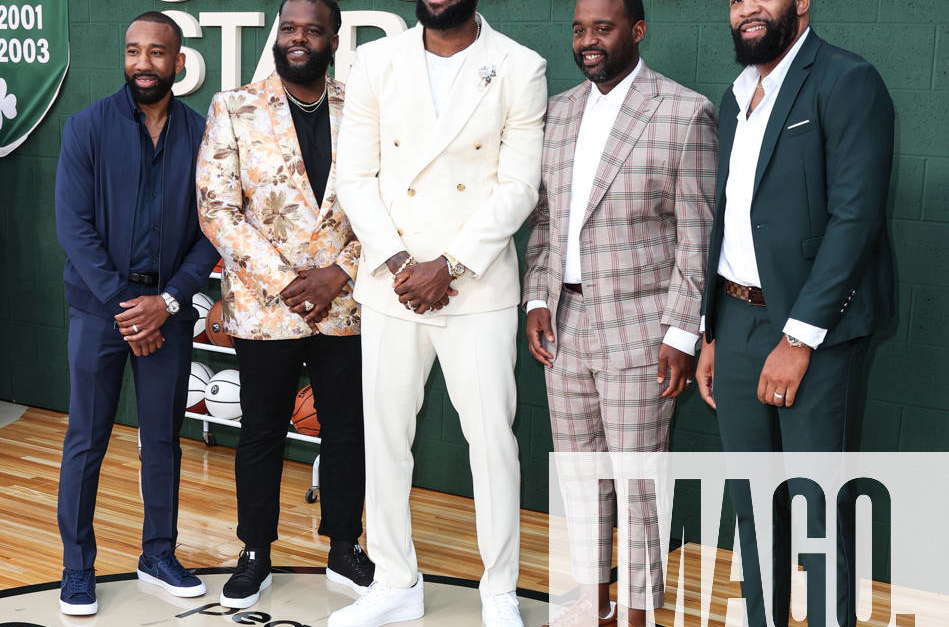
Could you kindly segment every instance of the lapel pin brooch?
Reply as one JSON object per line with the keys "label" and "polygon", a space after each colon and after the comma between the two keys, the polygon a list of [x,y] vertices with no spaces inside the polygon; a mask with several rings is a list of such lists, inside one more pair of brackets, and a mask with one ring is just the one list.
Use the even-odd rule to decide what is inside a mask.
{"label": "lapel pin brooch", "polygon": [[482,83],[482,87],[487,87],[491,83],[493,78],[497,76],[494,64],[489,66],[482,66],[479,71],[479,73]]}

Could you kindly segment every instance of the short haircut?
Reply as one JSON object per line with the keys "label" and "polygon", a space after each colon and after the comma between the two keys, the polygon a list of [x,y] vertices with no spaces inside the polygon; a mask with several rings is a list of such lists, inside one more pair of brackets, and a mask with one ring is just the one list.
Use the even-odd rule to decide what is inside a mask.
{"label": "short haircut", "polygon": [[144,13],[133,19],[130,25],[139,22],[148,22],[164,24],[171,28],[175,37],[178,52],[183,44],[183,33],[181,27],[171,18],[162,12],[154,11],[150,11]]}
{"label": "short haircut", "polygon": [[623,0],[625,12],[634,24],[641,20],[645,20],[645,12],[642,0]]}
{"label": "short haircut", "polygon": [[[341,10],[337,1],[338,0],[304,0],[313,4],[322,3],[330,9],[332,16],[334,33],[338,34],[342,25],[342,21]],[[282,0],[278,11],[278,15],[282,15],[283,7],[291,0]]]}

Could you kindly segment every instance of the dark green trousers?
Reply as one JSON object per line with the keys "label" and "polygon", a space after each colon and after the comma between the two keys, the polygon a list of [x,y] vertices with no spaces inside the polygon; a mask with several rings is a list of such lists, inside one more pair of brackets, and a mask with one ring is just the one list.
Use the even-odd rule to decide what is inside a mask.
{"label": "dark green trousers", "polygon": [[[714,395],[724,451],[733,452],[833,452],[853,450],[866,394],[866,359],[869,337],[814,351],[792,409],[761,404],[757,398],[758,381],[766,359],[782,338],[784,333],[770,322],[765,307],[754,306],[722,293],[718,302],[716,323]],[[815,491],[808,484],[792,482],[776,495],[774,503],[773,555],[774,567],[773,614],[776,627],[787,626],[790,597],[790,571],[782,566],[790,563],[790,500],[796,493],[809,496],[808,527],[824,538],[825,521],[822,498],[810,498]],[[854,554],[853,542],[844,542],[835,562],[829,555],[826,566],[828,578],[837,572],[838,586],[837,612],[839,624],[846,627],[855,624]],[[748,582],[761,581],[759,568],[745,560],[743,564],[743,589],[751,627],[765,626],[765,611],[759,587]],[[739,495],[732,494],[736,508],[743,556],[753,554],[754,520],[767,521],[767,512],[756,512],[755,519]],[[811,627],[824,626],[824,594],[822,590],[808,590],[808,619]],[[840,538],[854,538],[854,524],[851,516],[844,514],[838,518],[838,533]],[[833,505],[838,495],[826,495]]]}

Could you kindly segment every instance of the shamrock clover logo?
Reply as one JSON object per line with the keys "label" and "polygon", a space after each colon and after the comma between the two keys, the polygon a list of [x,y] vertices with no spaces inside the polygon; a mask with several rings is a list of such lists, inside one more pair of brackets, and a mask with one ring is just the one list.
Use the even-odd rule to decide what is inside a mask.
{"label": "shamrock clover logo", "polygon": [[11,93],[7,94],[7,84],[4,78],[0,78],[0,127],[1,129],[4,118],[11,119],[11,120],[17,116],[17,99],[15,95]]}

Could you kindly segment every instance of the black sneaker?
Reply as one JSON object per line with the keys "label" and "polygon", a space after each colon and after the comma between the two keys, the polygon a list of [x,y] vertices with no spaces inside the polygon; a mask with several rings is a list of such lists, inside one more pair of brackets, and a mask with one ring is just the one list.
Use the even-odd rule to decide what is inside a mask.
{"label": "black sneaker", "polygon": [[359,595],[365,594],[374,580],[375,565],[365,553],[358,543],[333,542],[330,549],[326,574],[327,578],[332,582],[348,587]]}
{"label": "black sneaker", "polygon": [[220,605],[224,607],[242,609],[249,607],[258,601],[260,593],[272,584],[271,565],[269,554],[265,556],[259,551],[252,549],[246,548],[241,551],[236,569],[222,589],[220,600]]}

